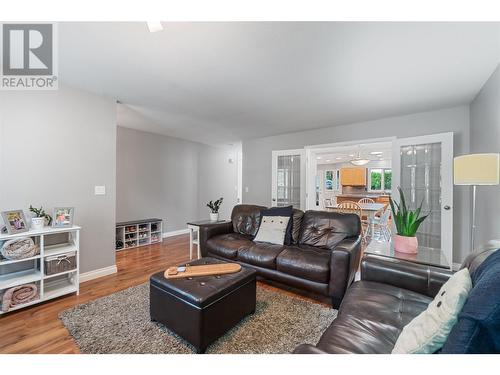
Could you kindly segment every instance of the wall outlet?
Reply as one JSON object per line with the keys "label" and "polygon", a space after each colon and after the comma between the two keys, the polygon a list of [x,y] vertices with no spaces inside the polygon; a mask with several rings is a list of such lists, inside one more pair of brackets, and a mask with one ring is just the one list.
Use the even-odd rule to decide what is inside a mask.
{"label": "wall outlet", "polygon": [[106,187],[104,186],[95,186],[94,189],[94,194],[97,195],[105,195],[106,193]]}

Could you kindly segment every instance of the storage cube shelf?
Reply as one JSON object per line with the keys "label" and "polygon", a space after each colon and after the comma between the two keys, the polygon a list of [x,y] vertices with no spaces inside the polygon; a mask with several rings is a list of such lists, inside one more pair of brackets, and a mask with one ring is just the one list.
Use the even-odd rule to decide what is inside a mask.
{"label": "storage cube shelf", "polygon": [[[46,227],[41,230],[25,232],[11,235],[0,234],[0,242],[25,237],[31,237],[40,249],[40,253],[34,257],[16,260],[10,260],[0,257],[0,295],[9,288],[33,283],[37,285],[39,297],[33,301],[13,307],[6,311],[0,310],[0,315],[71,293],[79,293],[79,242],[80,226],[75,226],[67,228],[58,228]],[[50,275],[45,274],[44,263],[46,258],[65,255],[70,254],[76,255],[76,264],[74,268]],[[0,298],[0,306],[2,301]]]}
{"label": "storage cube shelf", "polygon": [[148,245],[161,242],[162,238],[162,219],[154,218],[148,219],[134,221],[120,222],[116,224],[116,251]]}

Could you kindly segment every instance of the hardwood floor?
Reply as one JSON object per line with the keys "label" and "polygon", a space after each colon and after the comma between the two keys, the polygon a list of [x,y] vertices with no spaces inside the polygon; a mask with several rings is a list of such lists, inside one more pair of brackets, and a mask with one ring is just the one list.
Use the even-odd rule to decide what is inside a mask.
{"label": "hardwood floor", "polygon": [[[186,234],[165,239],[161,244],[121,251],[116,254],[117,273],[112,275],[90,281],[80,284],[80,296],[72,295],[63,297],[38,305],[7,314],[0,317],[0,353],[79,353],[79,349],[58,317],[60,312],[72,307],[119,291],[148,281],[151,274],[165,269],[170,266],[180,264],[189,261],[189,238]],[[317,297],[289,288],[285,290],[276,288],[275,284],[259,282],[259,286],[280,291],[284,293],[319,303],[328,304],[327,300],[318,301]]]}

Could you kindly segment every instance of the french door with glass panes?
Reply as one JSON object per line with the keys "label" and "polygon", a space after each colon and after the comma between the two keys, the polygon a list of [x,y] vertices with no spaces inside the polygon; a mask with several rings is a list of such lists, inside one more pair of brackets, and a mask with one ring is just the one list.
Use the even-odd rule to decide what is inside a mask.
{"label": "french door with glass panes", "polygon": [[297,150],[281,150],[272,152],[272,181],[271,206],[277,206],[279,207],[292,205],[295,209],[305,209],[305,149],[299,149]]}
{"label": "french door with glass panes", "polygon": [[395,140],[393,144],[392,173],[392,198],[399,203],[398,185],[402,188],[408,205],[413,210],[422,203],[422,214],[430,214],[424,221],[417,232],[419,246],[437,249],[441,249],[450,268],[453,261],[452,243],[453,233],[453,178],[452,174],[453,162],[453,133],[442,133],[430,135]]}

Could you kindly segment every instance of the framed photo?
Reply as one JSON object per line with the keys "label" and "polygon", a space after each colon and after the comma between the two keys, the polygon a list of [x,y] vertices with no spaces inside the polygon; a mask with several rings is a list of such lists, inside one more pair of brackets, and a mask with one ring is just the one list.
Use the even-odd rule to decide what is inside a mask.
{"label": "framed photo", "polygon": [[8,232],[10,234],[25,232],[29,230],[29,226],[22,210],[17,210],[13,211],[6,211],[2,212],[2,217]]}
{"label": "framed photo", "polygon": [[69,227],[73,226],[74,211],[74,207],[56,207],[54,208],[53,217],[53,222],[52,226],[60,228]]}

